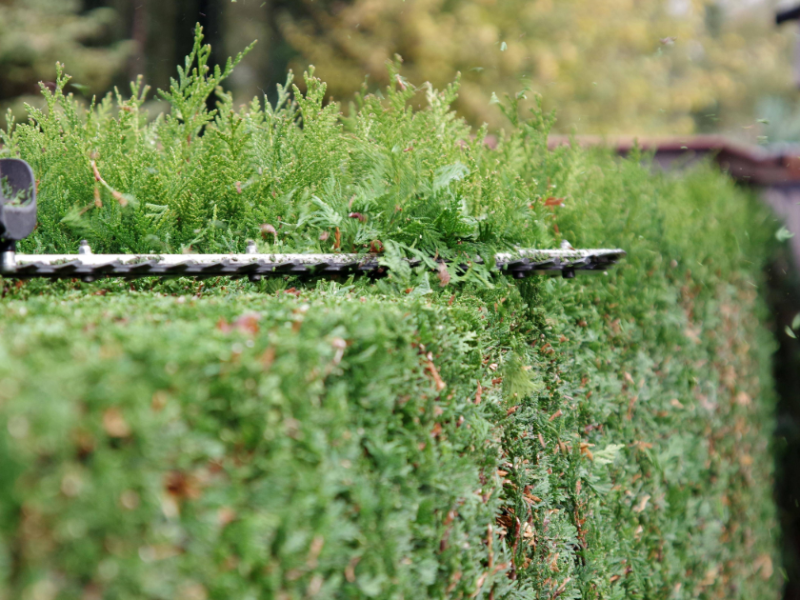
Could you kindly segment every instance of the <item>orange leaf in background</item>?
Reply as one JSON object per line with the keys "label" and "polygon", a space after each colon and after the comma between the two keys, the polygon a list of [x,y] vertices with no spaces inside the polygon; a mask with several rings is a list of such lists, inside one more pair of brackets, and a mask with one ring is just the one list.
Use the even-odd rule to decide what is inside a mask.
{"label": "orange leaf in background", "polygon": [[548,207],[562,206],[565,200],[564,198],[549,197],[545,200],[544,205]]}

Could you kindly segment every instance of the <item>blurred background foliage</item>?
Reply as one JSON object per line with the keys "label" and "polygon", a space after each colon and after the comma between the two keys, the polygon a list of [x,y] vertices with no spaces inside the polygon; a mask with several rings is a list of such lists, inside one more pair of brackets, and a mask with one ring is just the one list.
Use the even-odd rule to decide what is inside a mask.
{"label": "blurred background foliage", "polygon": [[398,54],[404,60],[403,76],[416,85],[429,81],[440,88],[462,73],[462,88],[456,109],[475,125],[502,126],[501,114],[492,104],[505,94],[522,95],[523,105],[540,92],[547,108],[558,110],[557,132],[587,134],[676,134],[721,132],[752,141],[800,139],[800,125],[792,67],[796,26],[774,27],[775,0],[401,0],[0,0],[0,109],[12,108],[18,118],[24,116],[23,102],[37,102],[38,82],[53,80],[56,60],[63,62],[75,81],[72,91],[88,100],[143,73],[148,84],[163,88],[189,48],[194,22],[202,23],[219,62],[258,38],[259,42],[229,83],[238,101],[245,102],[257,95],[271,95],[289,67],[299,73],[314,63],[332,98],[346,103],[365,84],[371,91],[387,83],[386,62]]}

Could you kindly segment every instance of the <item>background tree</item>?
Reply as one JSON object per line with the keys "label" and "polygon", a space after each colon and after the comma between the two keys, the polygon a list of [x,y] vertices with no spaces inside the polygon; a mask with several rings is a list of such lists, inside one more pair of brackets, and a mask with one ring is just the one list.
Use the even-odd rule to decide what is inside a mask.
{"label": "background tree", "polygon": [[78,0],[0,0],[0,109],[12,108],[17,114],[23,114],[23,102],[39,103],[39,81],[53,81],[56,61],[68,64],[75,81],[72,91],[88,94],[105,93],[123,70],[133,46],[126,39],[117,14],[111,7],[98,6],[88,11]]}
{"label": "background tree", "polygon": [[[165,87],[190,43],[193,24],[200,21],[219,61],[258,38],[258,44],[229,82],[239,100],[245,102],[255,95],[272,94],[289,67],[300,73],[313,63],[334,99],[346,101],[366,82],[372,90],[387,82],[386,62],[399,54],[404,60],[403,75],[416,86],[428,80],[440,87],[462,72],[462,87],[457,109],[475,124],[502,125],[501,115],[492,105],[494,99],[524,91],[542,93],[547,108],[558,108],[557,131],[585,133],[667,134],[720,131],[755,140],[765,132],[759,117],[790,118],[795,100],[790,67],[793,30],[773,27],[773,1],[717,0],[535,0],[127,0],[0,0],[0,100],[36,93],[36,81],[51,79],[55,60],[62,60],[87,94],[99,93],[142,72],[152,86]],[[790,130],[782,126],[770,135]]]}
{"label": "background tree", "polygon": [[749,7],[700,0],[639,2],[635,0],[540,0],[533,2],[525,0],[405,0],[356,0],[350,4],[337,3],[332,10],[316,2],[302,1],[309,14],[297,19],[285,14],[279,19],[282,34],[300,54],[291,62],[296,69],[313,62],[335,97],[346,97],[359,87],[366,72],[372,81],[386,82],[384,63],[397,53],[405,59],[405,74],[414,82],[431,81],[440,86],[460,71],[464,77],[458,108],[475,122],[499,123],[497,112],[490,106],[493,97],[529,88],[544,95],[545,105],[558,110],[559,129],[583,133],[683,133],[723,129],[752,124],[754,107],[760,95],[792,95],[789,65],[791,33],[774,30],[772,4],[766,1]]}

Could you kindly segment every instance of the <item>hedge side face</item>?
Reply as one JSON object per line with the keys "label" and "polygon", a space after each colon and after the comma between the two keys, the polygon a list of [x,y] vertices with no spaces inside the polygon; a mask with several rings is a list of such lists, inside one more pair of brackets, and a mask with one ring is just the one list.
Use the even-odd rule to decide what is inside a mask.
{"label": "hedge side face", "polygon": [[[456,598],[777,598],[780,588],[768,443],[773,427],[768,337],[758,287],[772,221],[721,176],[703,168],[678,178],[600,153],[572,149],[546,150],[547,119],[538,113],[524,123],[507,107],[514,128],[489,150],[446,107],[455,90],[427,95],[428,109],[410,110],[411,88],[400,76],[383,101],[370,96],[346,118],[322,102],[325,89],[315,80],[282,109],[252,107],[234,113],[226,97],[217,116],[207,114],[205,100],[225,73],[184,75],[172,91],[173,113],[147,125],[139,112],[140,100],[126,101],[114,116],[109,103],[86,114],[56,91],[49,111],[5,135],[7,150],[32,162],[39,174],[42,220],[26,250],[73,250],[86,235],[97,250],[242,250],[245,238],[273,226],[259,242],[270,251],[359,250],[381,241],[392,276],[376,283],[220,282],[3,284],[0,333],[0,599]],[[629,257],[607,276],[510,282],[480,269],[438,277],[401,268],[399,258],[420,253],[457,258],[513,245],[556,246],[564,237],[577,247],[619,246]]]}

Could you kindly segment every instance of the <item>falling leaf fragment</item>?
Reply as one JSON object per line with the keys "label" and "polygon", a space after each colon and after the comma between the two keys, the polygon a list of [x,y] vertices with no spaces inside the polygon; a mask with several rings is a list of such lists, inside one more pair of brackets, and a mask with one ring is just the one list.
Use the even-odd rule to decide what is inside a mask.
{"label": "falling leaf fragment", "polygon": [[266,240],[268,234],[273,235],[273,240],[276,244],[278,240],[277,232],[274,226],[270,224],[266,223],[260,226],[260,231],[262,238]]}
{"label": "falling leaf fragment", "polygon": [[125,438],[131,435],[131,428],[127,423],[119,409],[113,407],[106,410],[103,415],[102,421],[104,429],[109,436],[113,438]]}
{"label": "falling leaf fragment", "polygon": [[757,558],[753,563],[753,568],[755,572],[759,572],[763,580],[769,580],[773,574],[773,565],[772,558],[767,554],[763,554]]}
{"label": "falling leaf fragment", "polygon": [[646,494],[641,498],[637,504],[632,510],[636,513],[640,513],[644,511],[651,497],[650,495]]}

